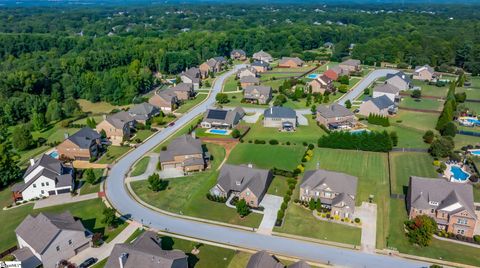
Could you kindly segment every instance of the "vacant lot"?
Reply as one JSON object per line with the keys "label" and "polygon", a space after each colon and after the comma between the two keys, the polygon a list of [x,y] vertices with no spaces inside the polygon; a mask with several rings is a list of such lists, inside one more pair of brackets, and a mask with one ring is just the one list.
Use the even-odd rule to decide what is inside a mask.
{"label": "vacant lot", "polygon": [[248,164],[250,163],[259,168],[270,169],[274,167],[283,169],[292,170],[299,164],[305,150],[303,146],[298,146],[289,145],[291,146],[275,145],[264,145],[245,143],[241,143],[236,146],[231,153],[227,161],[229,164]]}
{"label": "vacant lot", "polygon": [[107,147],[107,152],[104,153],[98,161],[99,164],[110,164],[117,160],[132,148],[128,146],[116,146],[112,145]]}
{"label": "vacant lot", "polygon": [[93,103],[87,100],[83,99],[78,99],[77,101],[81,107],[82,111],[91,113],[96,114],[110,113],[112,110],[117,109],[127,108],[132,106],[133,105],[118,106],[105,102],[99,102]]}
{"label": "vacant lot", "polygon": [[423,98],[416,99],[409,96],[403,96],[399,106],[402,107],[413,109],[421,109],[426,110],[439,111],[441,110],[443,106],[443,102],[435,99],[431,99]]}
{"label": "vacant lot", "polygon": [[408,186],[410,176],[416,176],[423,177],[436,178],[437,174],[433,165],[433,158],[429,154],[425,153],[399,152],[390,153],[391,176],[391,183],[392,193],[406,194]]}

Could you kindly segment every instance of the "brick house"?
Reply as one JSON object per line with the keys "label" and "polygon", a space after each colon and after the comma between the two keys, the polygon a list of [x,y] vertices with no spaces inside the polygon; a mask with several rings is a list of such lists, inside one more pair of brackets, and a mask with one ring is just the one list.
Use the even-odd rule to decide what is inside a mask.
{"label": "brick house", "polygon": [[135,120],[128,112],[122,111],[112,115],[104,116],[104,120],[97,125],[95,130],[100,134],[102,130],[105,131],[106,137],[110,140],[113,145],[117,145],[121,144],[124,140],[129,139],[131,135],[131,130],[135,125]]}
{"label": "brick house", "polygon": [[413,74],[413,79],[415,80],[428,81],[432,81],[435,77],[435,72],[433,68],[428,65],[423,65],[425,66],[417,66]]}
{"label": "brick house", "polygon": [[326,76],[327,75],[323,75],[321,76],[316,78],[307,83],[307,85],[311,87],[312,91],[312,93],[319,93],[324,94],[326,91],[331,92],[333,91],[333,80]]}
{"label": "brick house", "polygon": [[249,86],[255,86],[260,84],[260,79],[254,76],[244,76],[240,78],[240,82],[242,89],[244,89]]}
{"label": "brick house", "polygon": [[356,125],[356,118],[354,114],[350,110],[339,104],[335,103],[328,105],[320,105],[317,107],[316,118],[317,122],[322,125],[332,130],[336,130],[349,129]]}
{"label": "brick house", "polygon": [[381,115],[386,116],[396,113],[396,110],[395,103],[390,100],[387,96],[383,95],[382,96],[374,98],[369,98],[363,101],[359,108],[359,110],[358,114],[366,116],[368,116],[371,114]]}
{"label": "brick house", "polygon": [[283,57],[280,61],[278,65],[278,67],[283,68],[296,68],[301,67],[304,65],[304,61],[297,57]]}
{"label": "brick house", "polygon": [[271,87],[266,86],[262,86],[256,85],[258,86],[247,86],[244,90],[244,98],[246,101],[261,104],[268,104],[270,101],[272,97],[272,91]]}
{"label": "brick house", "polygon": [[61,158],[76,160],[85,160],[87,161],[98,156],[100,144],[100,134],[94,130],[88,127],[84,127],[71,136],[67,135],[65,140],[56,147],[58,154]]}
{"label": "brick house", "polygon": [[240,49],[233,49],[230,54],[230,58],[236,60],[246,60],[247,58],[246,52],[244,50]]}
{"label": "brick house", "polygon": [[339,64],[339,67],[343,69],[348,71],[349,73],[353,72],[357,72],[361,71],[361,64],[360,60],[351,59],[347,59],[349,60],[344,61]]}
{"label": "brick house", "polygon": [[172,168],[186,172],[199,171],[204,170],[206,166],[206,162],[204,150],[203,150],[201,141],[194,138],[190,135],[182,135],[171,142],[167,147],[165,151],[161,151],[160,156],[160,164],[162,170]]}
{"label": "brick house", "polygon": [[173,90],[169,89],[163,90],[157,89],[154,94],[154,95],[149,98],[148,102],[153,105],[160,109],[165,113],[169,113],[173,111],[177,108],[178,103],[178,99],[177,95]]}

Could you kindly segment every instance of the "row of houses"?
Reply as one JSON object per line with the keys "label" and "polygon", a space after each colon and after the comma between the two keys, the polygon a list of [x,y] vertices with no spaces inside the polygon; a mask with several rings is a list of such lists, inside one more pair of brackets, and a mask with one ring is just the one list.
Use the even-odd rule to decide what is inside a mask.
{"label": "row of houses", "polygon": [[362,70],[361,65],[361,61],[353,59],[349,59],[340,63],[339,65],[328,69],[321,75],[310,81],[307,85],[312,89],[312,93],[319,93],[323,94],[326,92],[331,92],[334,90],[334,86],[333,82],[338,80],[339,76],[349,76],[353,73],[359,72]]}

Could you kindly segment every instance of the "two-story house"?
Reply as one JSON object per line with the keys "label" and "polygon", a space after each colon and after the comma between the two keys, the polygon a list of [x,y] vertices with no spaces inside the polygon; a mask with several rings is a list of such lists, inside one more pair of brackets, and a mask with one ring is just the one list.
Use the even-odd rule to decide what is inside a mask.
{"label": "two-story house", "polygon": [[104,120],[96,126],[96,130],[99,134],[100,132],[105,131],[106,136],[110,141],[114,145],[119,145],[124,141],[130,138],[131,134],[131,129],[135,127],[135,121],[133,117],[126,111],[122,111],[108,116],[104,115]]}
{"label": "two-story house", "polygon": [[415,80],[428,81],[432,81],[435,77],[435,72],[433,68],[428,65],[425,65],[421,66],[416,66],[416,67],[413,74],[413,79]]}
{"label": "two-story house", "polygon": [[223,57],[214,57],[201,64],[199,67],[200,72],[203,79],[208,77],[210,73],[216,73],[222,71],[227,63],[226,59]]}
{"label": "two-story house", "polygon": [[316,113],[316,119],[318,123],[324,126],[329,129],[334,130],[339,130],[350,129],[356,125],[356,118],[353,112],[341,105],[336,103],[326,105],[318,105]]}
{"label": "two-story house", "polygon": [[236,60],[242,60],[242,61],[247,59],[247,56],[245,51],[241,49],[233,49],[230,54],[230,58]]}
{"label": "two-story house", "polygon": [[266,63],[271,63],[273,61],[273,57],[268,53],[262,50],[261,51],[254,53],[252,57],[254,60],[268,62]]}
{"label": "two-story house", "polygon": [[260,79],[254,76],[244,76],[240,78],[240,83],[242,88],[244,89],[249,86],[253,86],[261,84],[260,83]]}
{"label": "two-story house", "polygon": [[411,81],[412,83],[410,76],[407,75],[403,72],[398,72],[394,74],[387,74],[385,83],[388,84],[392,85],[400,89],[401,90],[407,90],[411,88]]}
{"label": "two-story house", "polygon": [[297,116],[295,110],[285,107],[278,106],[274,106],[265,110],[264,112],[263,127],[269,127],[276,128],[282,131],[294,131],[298,124]]}
{"label": "two-story house", "polygon": [[150,119],[160,114],[160,109],[149,103],[145,102],[136,105],[130,109],[128,111],[129,115],[133,117],[136,122],[144,124]]}
{"label": "two-story house", "polygon": [[312,93],[319,93],[323,94],[326,92],[332,92],[333,90],[333,80],[328,77],[329,76],[323,75],[322,75],[311,81],[306,84],[311,87],[312,91]]}
{"label": "two-story house", "polygon": [[[46,268],[56,268],[60,260],[67,260],[84,250],[90,247],[91,235],[84,227],[79,219],[75,219],[70,212],[66,211],[59,214],[48,213],[42,212],[35,216],[28,215],[15,230],[19,249],[12,254],[20,261],[27,261],[31,264],[41,264]],[[33,265],[29,267],[37,267]]]}
{"label": "two-story house", "polygon": [[182,135],[171,142],[166,148],[166,150],[160,153],[160,164],[162,170],[169,169],[175,169],[180,170],[184,172],[190,172],[204,170],[206,166],[206,162],[204,150],[203,150],[201,141],[192,137],[191,135]]}
{"label": "two-story house", "polygon": [[358,114],[366,116],[369,116],[370,114],[381,115],[386,116],[391,115],[396,113],[397,109],[394,102],[390,100],[387,96],[383,95],[382,96],[374,98],[369,98],[365,99],[359,107],[359,111]]}
{"label": "two-story house", "polygon": [[233,195],[245,200],[250,207],[258,207],[262,200],[273,178],[273,176],[270,170],[260,169],[255,168],[251,165],[246,166],[242,165],[236,165],[224,164],[221,169],[217,180],[217,184],[210,190],[210,194],[214,195],[214,196],[229,197]]}
{"label": "two-story house", "polygon": [[234,128],[240,121],[245,115],[245,111],[241,107],[237,107],[231,110],[219,109],[207,109],[207,110],[201,123],[201,128]]}
{"label": "two-story house", "polygon": [[74,183],[73,168],[65,166],[60,160],[54,158],[47,154],[43,154],[40,158],[36,160],[30,159],[30,164],[23,177],[23,181],[12,186],[13,197],[15,201],[24,200],[30,200],[36,198],[46,197],[59,194],[70,193],[74,187]]}
{"label": "two-story house", "polygon": [[262,73],[267,72],[270,68],[270,66],[268,62],[264,61],[257,61],[259,60],[255,61],[251,64],[251,67],[255,69],[258,73]]}
{"label": "two-story house", "polygon": [[176,95],[178,100],[181,101],[189,100],[190,99],[194,97],[195,95],[193,84],[189,83],[180,83],[169,89],[169,90],[173,91]]}
{"label": "two-story house", "polygon": [[361,64],[360,60],[352,59],[348,59],[348,60],[341,62],[338,66],[342,69],[348,71],[349,73],[362,71],[361,70]]}
{"label": "two-story house", "polygon": [[246,67],[239,69],[236,74],[237,78],[241,78],[249,76],[257,77],[258,72],[255,68],[251,67]]}
{"label": "two-story house", "polygon": [[385,83],[385,84],[378,85],[373,88],[373,95],[372,93],[373,98],[375,98],[386,95],[392,102],[398,103],[400,99],[400,89],[393,85]]}
{"label": "two-story house", "polygon": [[272,88],[268,86],[264,86],[256,85],[254,86],[247,86],[244,90],[244,97],[245,101],[253,103],[264,104],[268,104],[270,101],[272,97]]}
{"label": "two-story house", "polygon": [[194,90],[198,90],[200,87],[201,78],[201,74],[200,69],[196,67],[191,67],[193,68],[190,68],[180,74],[180,79],[181,79],[183,83],[192,84],[193,84],[193,86]]}
{"label": "two-story house", "polygon": [[433,178],[426,178],[410,176],[409,187],[407,197],[407,208],[410,220],[418,215],[426,215],[434,219],[437,223],[439,229],[455,234],[459,234],[468,237],[473,237],[475,228],[478,223],[478,218],[475,212],[472,184],[451,182],[446,180]]}
{"label": "two-story house", "polygon": [[72,135],[70,137],[67,132],[66,135],[65,140],[56,147],[58,154],[61,159],[82,160],[87,161],[98,156],[101,143],[100,138],[101,140],[100,134],[94,130],[88,127],[84,127]]}
{"label": "two-story house", "polygon": [[331,215],[343,218],[352,218],[355,208],[355,200],[357,189],[358,178],[347,174],[319,169],[317,170],[313,170],[305,171],[300,188],[300,200],[308,201],[313,198],[324,206],[331,209]]}
{"label": "two-story house", "polygon": [[177,95],[173,90],[169,89],[164,90],[156,89],[154,95],[149,98],[148,102],[153,105],[157,107],[166,113],[170,113],[176,109],[179,101]]}

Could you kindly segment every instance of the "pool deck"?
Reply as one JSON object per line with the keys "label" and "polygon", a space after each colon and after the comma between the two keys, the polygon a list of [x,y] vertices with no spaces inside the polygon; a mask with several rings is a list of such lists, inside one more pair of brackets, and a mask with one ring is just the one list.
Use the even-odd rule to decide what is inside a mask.
{"label": "pool deck", "polygon": [[[456,164],[446,164],[447,167],[444,173],[444,177],[448,180],[452,182],[462,183],[466,183],[471,174],[465,171],[460,165]],[[464,180],[462,180],[455,178],[453,173],[451,170],[452,166],[453,168],[455,166],[461,168],[464,173],[468,174],[468,177]]]}

